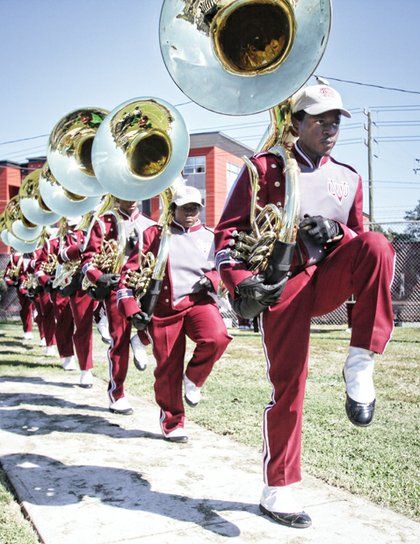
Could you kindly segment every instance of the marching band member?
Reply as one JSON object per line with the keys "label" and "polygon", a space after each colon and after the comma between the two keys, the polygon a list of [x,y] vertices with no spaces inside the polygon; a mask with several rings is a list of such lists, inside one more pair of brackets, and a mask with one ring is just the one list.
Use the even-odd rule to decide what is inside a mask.
{"label": "marching band member", "polygon": [[[222,355],[231,340],[217,306],[209,292],[216,292],[220,278],[214,267],[213,233],[201,223],[199,218],[202,207],[200,191],[196,188],[184,186],[175,191],[171,205],[172,215],[169,256],[162,288],[151,321],[133,297],[132,290],[123,287],[117,292],[120,311],[137,328],[141,330],[147,326],[153,345],[153,352],[157,365],[155,371],[155,397],[160,409],[160,421],[164,439],[176,442],[186,442],[188,437],[184,429],[185,415],[182,394],[182,385],[184,381],[186,403],[194,407],[201,399],[201,389],[216,362]],[[144,231],[142,252],[157,255],[162,228],[156,225]],[[129,270],[137,270],[139,266],[139,244],[137,244],[123,271],[122,281]],[[196,344],[194,352],[184,371],[184,361],[187,336]]]}
{"label": "marching band member", "polygon": [[36,276],[41,286],[49,295],[53,306],[53,310],[56,324],[55,335],[58,351],[62,364],[63,370],[74,370],[77,368],[74,356],[73,336],[74,326],[73,318],[68,298],[62,296],[52,285],[58,260],[58,255],[67,231],[67,223],[65,219],[62,219],[59,231],[46,240],[36,260],[35,271]]}
{"label": "marching band member", "polygon": [[[390,289],[393,274],[394,252],[385,237],[379,233],[363,231],[361,178],[352,167],[339,163],[330,156],[338,137],[341,116],[351,117],[344,108],[339,93],[327,85],[313,85],[302,89],[292,100],[293,125],[299,137],[293,152],[300,169],[299,182],[301,201],[298,250],[295,250],[292,274],[283,291],[265,283],[263,279],[247,270],[245,262],[234,259],[230,253],[233,231],[250,231],[250,187],[248,171],[244,170],[236,182],[216,230],[216,251],[222,279],[234,299],[257,301],[266,308],[260,316],[260,324],[268,368],[268,375],[273,388],[272,399],[264,414],[264,487],[259,508],[278,523],[303,529],[311,524],[311,519],[294,500],[291,484],[300,480],[302,411],[307,370],[311,317],[323,315],[337,308],[353,294],[356,298],[350,347],[343,371],[346,389],[346,411],[351,423],[361,426],[369,425],[373,417],[375,402],[373,379],[374,354],[383,352],[389,340],[393,326],[393,316]],[[284,202],[285,196],[283,164],[274,149],[251,158],[259,173],[259,205]],[[323,252],[326,256],[314,265],[307,257],[311,247]]]}
{"label": "marching band member", "polygon": [[115,207],[92,222],[87,237],[86,248],[82,256],[82,271],[86,278],[92,285],[90,291],[96,299],[104,300],[111,339],[111,344],[108,351],[108,359],[110,370],[110,379],[108,387],[108,393],[110,401],[109,410],[113,413],[125,415],[130,415],[133,411],[124,393],[124,383],[128,369],[131,324],[119,313],[116,302],[116,293],[115,289],[118,283],[119,275],[113,272],[104,272],[97,263],[96,259],[100,256],[107,244],[113,241],[117,247],[111,249],[113,263],[112,268],[120,270],[126,259],[126,255],[142,235],[143,230],[154,223],[138,211],[137,202],[115,199]]}
{"label": "marching band member", "polygon": [[[79,265],[70,282],[67,286],[60,290],[62,295],[68,298],[74,322],[74,326],[73,341],[79,364],[80,372],[81,370],[79,385],[84,388],[90,388],[93,384],[93,376],[92,374],[93,362],[92,352],[93,348],[92,336],[93,332],[92,327],[94,310],[98,303],[89,296],[86,292],[82,290],[82,274]],[[59,263],[63,265],[73,262],[80,262],[85,242],[86,234],[84,230],[80,229],[75,229],[77,221],[70,219],[66,237],[58,255]]]}
{"label": "marching band member", "polygon": [[31,299],[21,292],[20,287],[25,276],[25,272],[30,260],[27,255],[22,254],[11,249],[10,259],[6,267],[4,274],[6,285],[16,287],[18,299],[20,304],[20,316],[23,328],[23,341],[27,341],[33,338],[32,328],[33,310],[33,303]]}
{"label": "marching band member", "polygon": [[34,299],[38,314],[41,318],[42,324],[41,340],[40,345],[44,347],[44,355],[48,357],[55,357],[57,353],[55,334],[55,330],[56,326],[54,314],[54,308],[49,293],[44,290],[39,283],[36,277],[35,272],[37,261],[42,251],[42,245],[32,253],[25,275],[25,280],[21,283],[20,291],[24,294],[28,295]]}

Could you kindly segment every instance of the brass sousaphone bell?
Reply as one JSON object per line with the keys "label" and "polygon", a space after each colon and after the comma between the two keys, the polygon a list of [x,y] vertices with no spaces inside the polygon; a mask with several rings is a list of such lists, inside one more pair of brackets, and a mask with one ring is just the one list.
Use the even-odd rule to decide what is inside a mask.
{"label": "brass sousaphone bell", "polygon": [[50,135],[47,151],[47,162],[42,169],[39,179],[39,187],[42,198],[46,205],[54,212],[64,217],[77,217],[84,214],[98,206],[102,197],[106,192],[96,177],[92,165],[92,145],[98,129],[108,112],[104,109],[92,107],[85,107],[73,111],[61,118],[54,127]]}
{"label": "brass sousaphone bell", "polygon": [[19,199],[20,207],[24,216],[33,224],[47,226],[58,222],[61,216],[51,211],[42,199],[39,189],[39,177],[41,172],[40,168],[31,172],[25,177],[19,190]]}
{"label": "brass sousaphone bell", "polygon": [[136,201],[150,198],[162,192],[173,183],[183,169],[189,150],[189,135],[183,118],[174,106],[159,98],[151,97],[138,97],[126,101],[115,108],[103,121],[93,142],[92,162],[94,171],[105,191],[120,199]]}
{"label": "brass sousaphone bell", "polygon": [[[12,247],[17,251],[23,253],[30,253],[35,250],[43,233],[43,228],[39,226],[28,223],[23,216],[19,206],[19,199],[16,195],[8,203],[3,213],[3,218],[1,222],[3,226],[1,233],[1,238],[4,244]],[[17,236],[17,232],[24,237],[24,238]]]}
{"label": "brass sousaphone bell", "polygon": [[7,230],[13,235],[23,241],[33,241],[39,238],[42,233],[42,227],[29,221],[23,214],[20,205],[20,200],[18,194],[8,202],[5,211],[5,221]]}
{"label": "brass sousaphone bell", "polygon": [[267,110],[286,100],[302,87],[315,70],[325,50],[330,29],[331,15],[330,0],[165,0],[162,8],[160,22],[160,39],[163,58],[170,75],[183,92],[195,102],[209,110],[229,115],[247,115]]}

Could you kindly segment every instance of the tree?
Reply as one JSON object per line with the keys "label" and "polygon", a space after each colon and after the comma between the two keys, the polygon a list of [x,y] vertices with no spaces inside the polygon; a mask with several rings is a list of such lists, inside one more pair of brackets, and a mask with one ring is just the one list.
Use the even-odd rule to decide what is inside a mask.
{"label": "tree", "polygon": [[405,228],[405,232],[410,236],[410,239],[416,240],[420,240],[420,199],[415,207],[412,211],[407,211],[404,218],[408,221],[417,221],[414,223],[408,223]]}

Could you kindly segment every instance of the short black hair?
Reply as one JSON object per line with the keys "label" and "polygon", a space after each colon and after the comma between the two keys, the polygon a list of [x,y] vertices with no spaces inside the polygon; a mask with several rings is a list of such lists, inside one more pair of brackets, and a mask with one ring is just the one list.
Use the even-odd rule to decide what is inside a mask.
{"label": "short black hair", "polygon": [[302,121],[304,118],[306,114],[307,113],[303,110],[300,110],[292,114],[292,117],[298,121]]}

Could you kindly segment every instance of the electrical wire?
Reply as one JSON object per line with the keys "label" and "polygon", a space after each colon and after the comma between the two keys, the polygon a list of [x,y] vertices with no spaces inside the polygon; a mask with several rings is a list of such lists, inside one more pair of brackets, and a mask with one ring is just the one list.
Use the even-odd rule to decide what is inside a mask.
{"label": "electrical wire", "polygon": [[420,95],[420,91],[409,90],[400,88],[386,86],[375,84],[362,82],[331,77],[318,75],[314,75],[317,77],[329,80],[335,81],[362,86],[377,88],[384,90],[394,91],[399,92],[412,94],[416,94]]}

